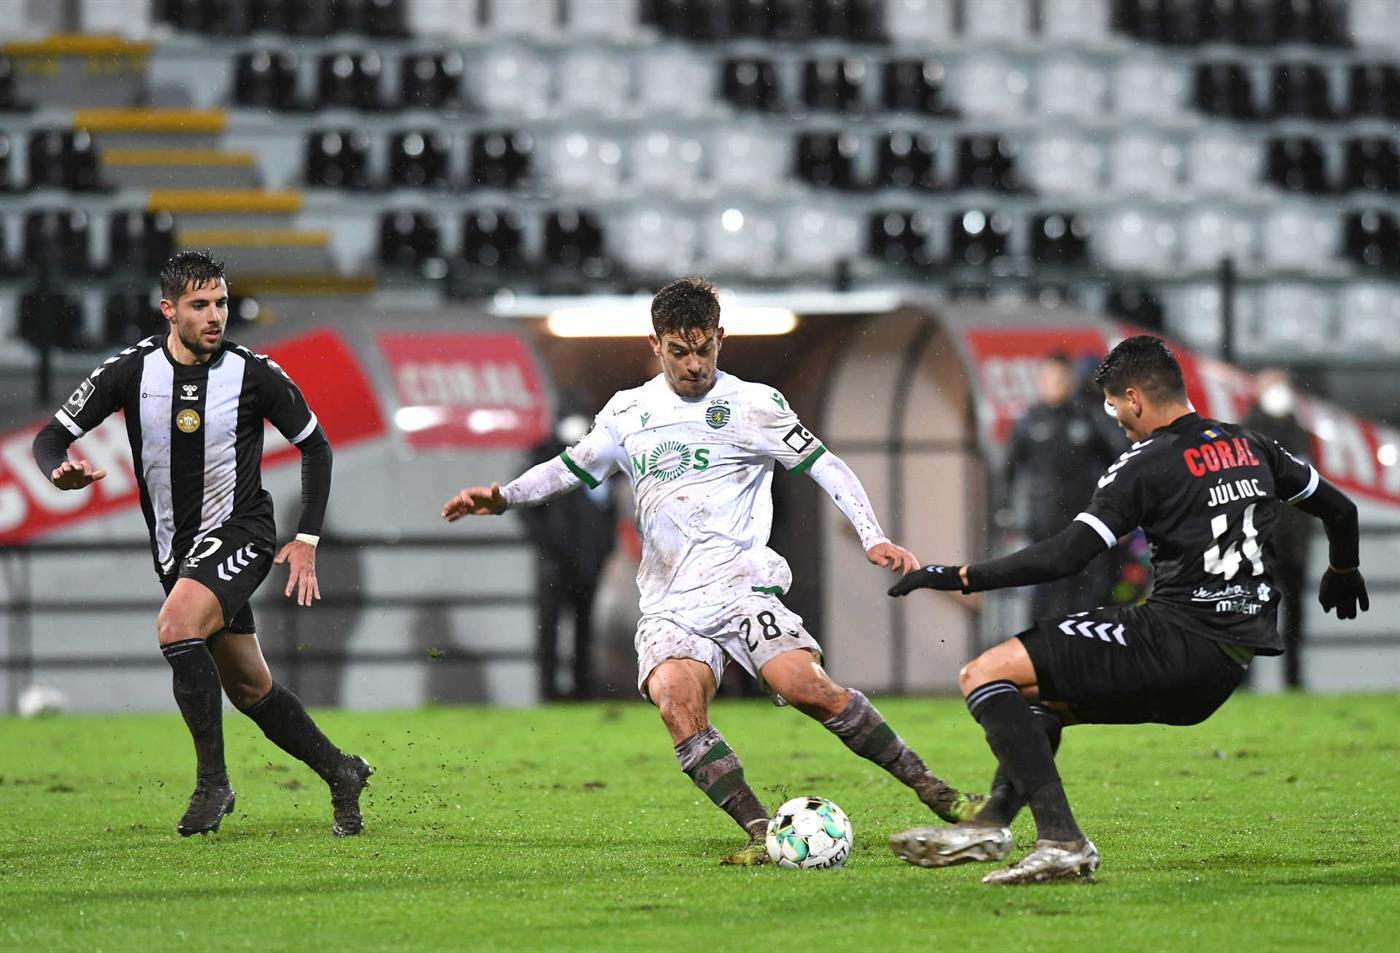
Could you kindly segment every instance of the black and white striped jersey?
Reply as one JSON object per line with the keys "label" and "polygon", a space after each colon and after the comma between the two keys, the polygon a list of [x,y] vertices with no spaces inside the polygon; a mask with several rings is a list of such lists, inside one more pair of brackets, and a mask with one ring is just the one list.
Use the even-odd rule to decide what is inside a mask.
{"label": "black and white striped jersey", "polygon": [[181,365],[170,355],[164,334],[143,340],[111,357],[91,373],[56,414],[54,419],[75,439],[92,430],[113,412],[124,411],[143,512],[149,529],[157,571],[167,575],[189,549],[214,529],[231,523],[273,541],[276,534],[271,496],[262,488],[261,471],[265,418],[295,445],[318,431],[318,420],[289,376],[272,359],[226,340],[212,360],[200,365]]}

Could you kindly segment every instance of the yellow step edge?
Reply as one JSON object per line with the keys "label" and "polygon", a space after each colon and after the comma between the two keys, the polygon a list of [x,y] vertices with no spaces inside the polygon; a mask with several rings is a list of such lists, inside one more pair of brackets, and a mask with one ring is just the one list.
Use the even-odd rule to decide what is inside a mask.
{"label": "yellow step edge", "polygon": [[322,230],[303,230],[284,228],[263,229],[249,228],[184,228],[177,233],[182,247],[288,247],[327,247],[330,242],[330,232]]}
{"label": "yellow step edge", "polygon": [[89,108],[74,110],[73,125],[94,132],[135,132],[187,134],[220,133],[227,129],[228,117],[227,111],[219,109],[159,108]]}
{"label": "yellow step edge", "polygon": [[289,213],[298,211],[301,206],[301,193],[297,191],[269,191],[257,189],[156,189],[149,192],[147,205],[151,210],[190,213],[230,213],[234,214]]}
{"label": "yellow step edge", "polygon": [[374,276],[360,275],[343,276],[336,274],[240,274],[235,272],[231,275],[230,284],[236,294],[243,295],[363,295],[373,293],[376,287]]}
{"label": "yellow step edge", "polygon": [[232,152],[215,149],[170,149],[142,148],[113,148],[102,150],[101,156],[104,166],[191,166],[251,167],[256,164],[256,156],[250,152]]}
{"label": "yellow step edge", "polygon": [[55,34],[36,40],[9,40],[0,47],[7,55],[15,56],[107,55],[112,56],[143,57],[148,55],[154,45],[149,41],[132,41],[115,34]]}

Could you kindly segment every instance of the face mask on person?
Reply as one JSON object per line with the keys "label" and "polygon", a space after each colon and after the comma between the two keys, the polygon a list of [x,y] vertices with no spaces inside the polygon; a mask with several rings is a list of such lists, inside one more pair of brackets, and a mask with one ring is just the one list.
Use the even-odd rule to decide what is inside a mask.
{"label": "face mask on person", "polygon": [[1272,384],[1261,393],[1259,401],[1261,407],[1266,414],[1275,417],[1283,417],[1288,415],[1292,412],[1294,405],[1294,393],[1288,384],[1280,382]]}

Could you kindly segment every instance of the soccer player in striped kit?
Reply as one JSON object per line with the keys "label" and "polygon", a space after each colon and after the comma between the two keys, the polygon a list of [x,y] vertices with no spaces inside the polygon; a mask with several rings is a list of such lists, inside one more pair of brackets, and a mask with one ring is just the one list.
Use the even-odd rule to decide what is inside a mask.
{"label": "soccer player in striped kit", "polygon": [[[174,697],[193,739],[197,760],[197,784],[177,830],[184,836],[215,831],[236,802],[224,761],[221,691],[277,745],[312,768],[330,787],[336,836],[357,835],[363,826],[358,798],[372,771],[365,759],[342,752],[326,738],[294,694],[274,680],[260,650],[249,599],[275,563],[290,568],[285,594],[307,607],[320,596],[314,561],[331,480],[331,445],[298,388],[275,362],[225,339],[229,294],[222,264],[199,252],[182,250],[161,269],[161,309],[171,328],[122,350],[93,371],[34,439],[33,454],[43,473],[61,490],[78,490],[106,477],[106,472],[68,456],[68,447],[114,412],[124,411],[144,516],[150,533],[155,569],[167,596],[158,616],[158,641],[172,669]],[[271,497],[260,483],[265,418],[302,452],[302,509],[297,535],[274,555],[276,531]]]}

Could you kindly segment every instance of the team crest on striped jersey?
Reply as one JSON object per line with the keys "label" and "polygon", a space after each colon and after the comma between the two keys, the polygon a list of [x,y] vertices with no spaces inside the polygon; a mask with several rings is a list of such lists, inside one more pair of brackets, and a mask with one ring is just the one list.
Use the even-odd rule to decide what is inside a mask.
{"label": "team crest on striped jersey", "polygon": [[184,408],[176,417],[175,423],[178,429],[187,434],[192,433],[198,430],[201,424],[201,418],[197,411],[192,408]]}

